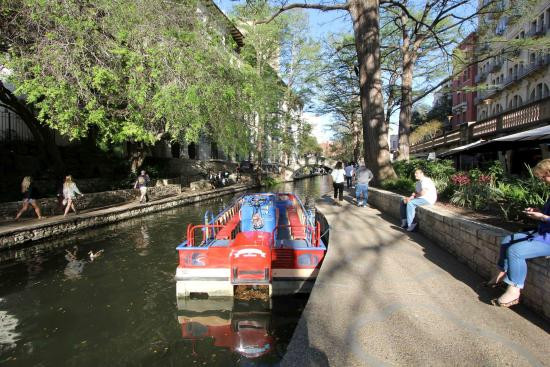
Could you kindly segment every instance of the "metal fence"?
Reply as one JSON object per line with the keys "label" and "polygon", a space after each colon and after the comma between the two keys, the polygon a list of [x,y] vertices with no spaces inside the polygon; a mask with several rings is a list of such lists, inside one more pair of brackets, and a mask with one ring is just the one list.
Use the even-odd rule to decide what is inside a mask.
{"label": "metal fence", "polygon": [[31,132],[23,121],[19,116],[12,112],[5,109],[0,111],[0,143],[17,142],[29,142],[34,140],[33,136]]}

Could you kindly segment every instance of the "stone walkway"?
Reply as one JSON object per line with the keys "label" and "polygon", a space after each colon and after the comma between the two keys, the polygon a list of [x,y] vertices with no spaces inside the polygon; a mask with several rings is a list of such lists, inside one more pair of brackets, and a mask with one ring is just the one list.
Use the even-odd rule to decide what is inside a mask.
{"label": "stone walkway", "polygon": [[498,296],[500,291],[481,288],[482,279],[448,253],[419,234],[406,232],[398,227],[397,221],[372,208],[359,208],[352,204],[349,195],[342,206],[334,206],[331,199],[326,196],[317,206],[326,216],[331,227],[329,249],[315,286],[283,360],[282,366],[483,366],[542,366],[550,364],[550,325],[520,305],[510,310],[491,306],[490,300]]}
{"label": "stone walkway", "polygon": [[133,202],[80,212],[76,216],[73,212],[66,216],[60,215],[48,217],[41,219],[23,219],[19,221],[9,221],[0,223],[0,249],[5,249],[32,241],[41,240],[64,234],[73,233],[86,229],[117,222],[123,220],[203,200],[246,190],[255,186],[239,184],[219,189],[197,192],[188,191],[178,195],[157,200],[144,204]]}

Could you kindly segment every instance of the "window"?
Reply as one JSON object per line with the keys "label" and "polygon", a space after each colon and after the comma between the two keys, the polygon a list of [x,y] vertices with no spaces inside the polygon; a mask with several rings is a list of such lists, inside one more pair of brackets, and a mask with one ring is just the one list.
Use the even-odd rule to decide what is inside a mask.
{"label": "window", "polygon": [[529,96],[529,101],[531,102],[545,98],[549,96],[550,94],[550,90],[546,83],[541,82],[536,85],[531,92]]}

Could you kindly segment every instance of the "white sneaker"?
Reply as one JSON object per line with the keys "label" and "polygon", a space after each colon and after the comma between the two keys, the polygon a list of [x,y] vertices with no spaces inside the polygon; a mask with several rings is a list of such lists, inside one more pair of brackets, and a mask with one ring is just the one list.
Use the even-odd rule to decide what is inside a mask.
{"label": "white sneaker", "polygon": [[406,219],[402,219],[401,223],[401,227],[403,228],[407,227],[407,221]]}
{"label": "white sneaker", "polygon": [[417,225],[417,223],[412,223],[409,227],[408,225],[407,231],[410,232],[414,231]]}

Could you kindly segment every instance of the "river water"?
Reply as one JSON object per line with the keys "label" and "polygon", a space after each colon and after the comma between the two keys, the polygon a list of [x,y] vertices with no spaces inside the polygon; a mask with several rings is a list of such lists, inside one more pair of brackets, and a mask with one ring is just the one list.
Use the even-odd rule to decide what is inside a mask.
{"label": "river water", "polygon": [[[281,359],[308,297],[273,298],[270,302],[222,300],[192,300],[184,304],[176,300],[174,275],[178,260],[175,247],[183,240],[187,223],[201,223],[205,209],[217,212],[234,197],[227,196],[134,219],[44,244],[23,260],[4,262],[0,267],[0,366],[266,366],[277,365]],[[316,198],[329,189],[326,176],[279,185],[272,191],[290,191],[298,193],[304,202],[306,196]],[[92,260],[87,253],[101,251],[102,255]]]}

